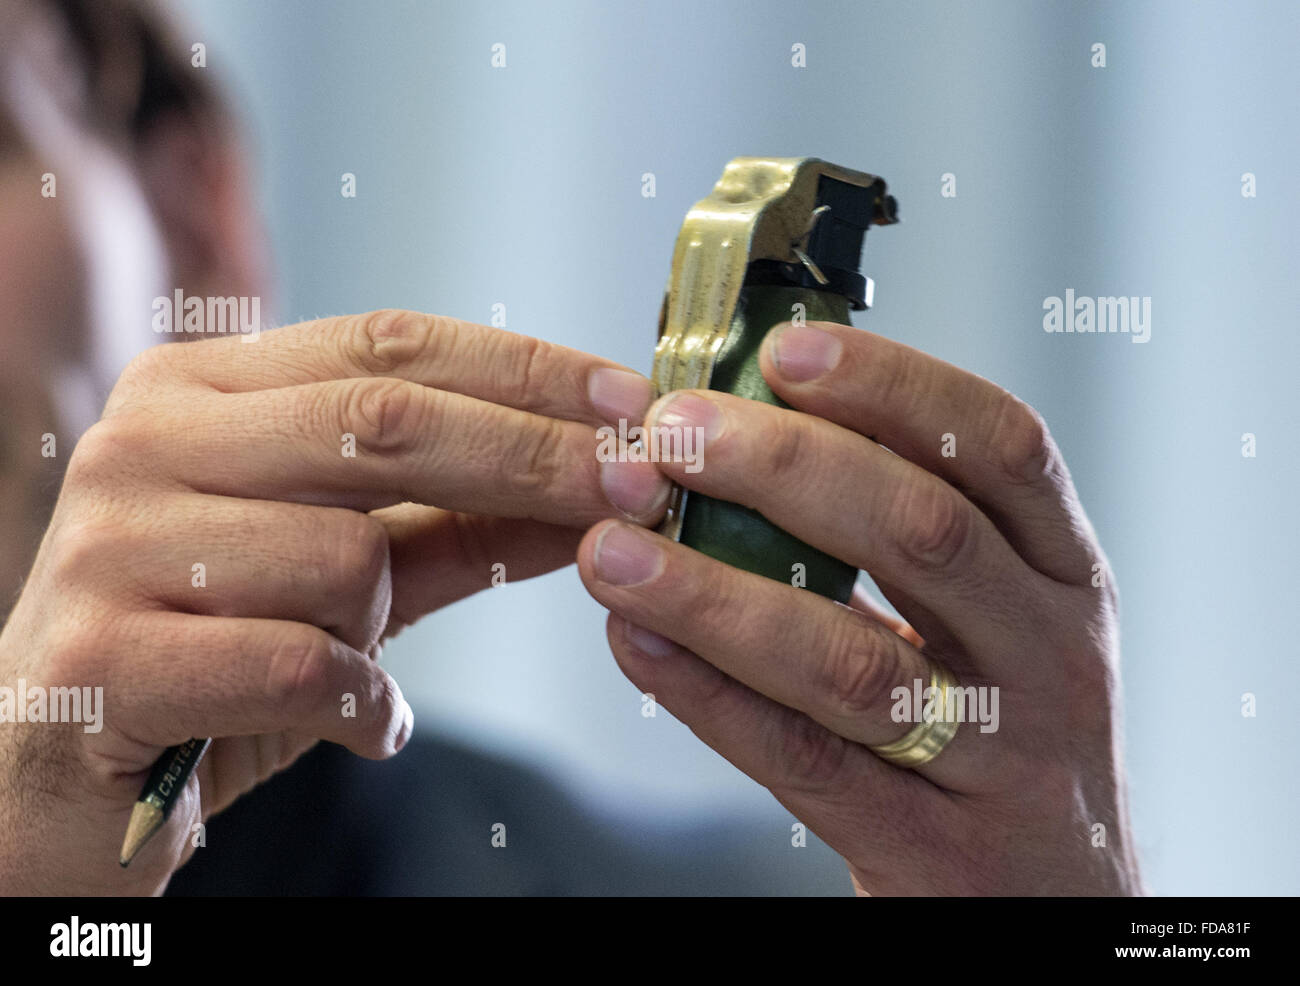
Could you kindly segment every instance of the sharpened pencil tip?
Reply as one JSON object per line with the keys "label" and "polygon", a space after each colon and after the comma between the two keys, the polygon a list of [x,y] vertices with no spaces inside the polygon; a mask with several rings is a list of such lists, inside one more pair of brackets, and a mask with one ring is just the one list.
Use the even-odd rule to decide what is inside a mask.
{"label": "sharpened pencil tip", "polygon": [[127,867],[152,836],[162,827],[164,820],[163,812],[153,805],[145,802],[137,802],[133,807],[122,846],[119,863],[123,868]]}

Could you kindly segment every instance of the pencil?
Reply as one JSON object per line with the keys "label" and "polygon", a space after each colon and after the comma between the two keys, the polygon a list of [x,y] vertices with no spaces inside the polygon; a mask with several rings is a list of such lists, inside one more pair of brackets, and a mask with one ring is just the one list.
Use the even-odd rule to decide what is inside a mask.
{"label": "pencil", "polygon": [[125,868],[154,834],[162,827],[185,787],[187,779],[204,755],[212,740],[193,738],[177,746],[167,748],[155,763],[132,810],[120,854],[119,864]]}

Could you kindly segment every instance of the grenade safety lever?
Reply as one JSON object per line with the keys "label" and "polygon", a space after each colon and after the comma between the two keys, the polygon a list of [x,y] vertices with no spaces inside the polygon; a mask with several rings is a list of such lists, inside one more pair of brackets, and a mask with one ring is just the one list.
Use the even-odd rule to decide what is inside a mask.
{"label": "grenade safety lever", "polygon": [[[880,177],[842,168],[814,158],[741,158],[731,160],[711,194],[689,210],[676,242],[668,288],[662,308],[652,378],[658,396],[678,389],[707,388],[787,407],[768,387],[758,368],[761,341],[773,325],[799,317],[850,324],[848,311],[870,308],[874,284],[858,272],[866,228],[897,222],[897,203]],[[839,602],[848,602],[857,573],[851,566],[801,542],[753,510],[674,486],[660,533],[734,566],[811,589]]]}

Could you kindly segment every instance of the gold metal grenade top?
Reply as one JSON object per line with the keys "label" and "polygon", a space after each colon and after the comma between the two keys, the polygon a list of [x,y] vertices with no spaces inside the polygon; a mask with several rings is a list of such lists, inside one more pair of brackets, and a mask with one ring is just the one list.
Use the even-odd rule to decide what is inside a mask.
{"label": "gold metal grenade top", "polygon": [[[652,376],[657,396],[675,390],[708,387],[715,358],[726,339],[750,265],[761,260],[802,267],[818,286],[828,286],[830,279],[810,254],[809,243],[819,226],[835,220],[835,206],[824,202],[828,182],[865,190],[869,211],[854,218],[848,228],[897,222],[895,202],[881,177],[836,166],[816,158],[778,158],[738,157],[729,162],[710,195],[696,203],[687,214],[676,241],[669,283],[662,309]],[[660,532],[675,539],[680,536],[684,491],[675,486]],[[856,254],[861,250],[861,232],[855,245],[840,248]],[[859,210],[865,197],[855,192],[854,203]],[[850,265],[857,271],[857,256]]]}

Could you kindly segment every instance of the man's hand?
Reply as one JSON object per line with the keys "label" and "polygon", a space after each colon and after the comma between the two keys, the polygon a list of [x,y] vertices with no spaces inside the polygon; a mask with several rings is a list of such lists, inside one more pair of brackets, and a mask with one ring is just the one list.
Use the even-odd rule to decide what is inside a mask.
{"label": "man's hand", "polygon": [[[255,343],[237,337],[155,347],[136,359],[116,386],[103,417],[78,444],[34,568],[0,640],[0,684],[103,688],[102,731],[86,732],[82,725],[8,724],[0,727],[0,886],[6,893],[115,894],[158,891],[192,851],[191,828],[324,738],[370,758],[390,757],[411,735],[412,715],[396,684],[375,662],[381,637],[425,613],[490,585],[494,574],[516,581],[568,564],[584,528],[610,515],[652,523],[666,503],[668,483],[651,463],[597,463],[594,424],[641,419],[651,401],[650,381],[604,360],[499,330],[408,312],[387,311],[308,323],[262,333]],[[217,737],[166,826],[127,871],[116,862],[127,818],[147,771],[163,749],[193,736]]]}
{"label": "man's hand", "polygon": [[[612,520],[589,531],[579,549],[579,572],[592,595],[612,611],[607,628],[614,655],[628,677],[720,753],[763,785],[846,859],[858,892],[876,894],[1106,894],[1142,891],[1128,822],[1118,729],[1119,691],[1115,588],[1059,452],[1035,411],[988,381],[879,336],[837,324],[778,325],[765,341],[761,369],[775,391],[794,411],[705,390],[669,394],[652,408],[646,424],[705,428],[703,470],[689,474],[680,462],[659,464],[676,482],[713,497],[746,504],[806,542],[867,571],[911,626],[892,621],[859,596],[851,607],[729,567],[649,532]],[[914,770],[892,766],[868,749],[902,738],[913,726],[895,720],[895,689],[928,685],[927,656],[950,668],[961,686],[998,690],[996,731],[966,721],[936,759]]]}

